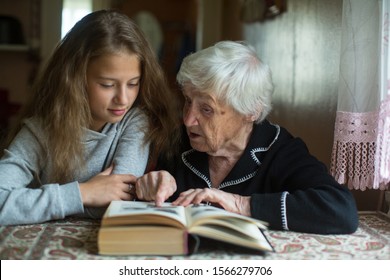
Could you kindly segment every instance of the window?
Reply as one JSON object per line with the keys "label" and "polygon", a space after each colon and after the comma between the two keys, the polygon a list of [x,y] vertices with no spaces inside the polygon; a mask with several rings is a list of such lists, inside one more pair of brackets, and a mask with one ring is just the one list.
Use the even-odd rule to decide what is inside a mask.
{"label": "window", "polygon": [[63,38],[69,30],[73,27],[75,23],[81,19],[83,17],[91,12],[92,12],[92,0],[63,0],[62,17],[61,38]]}

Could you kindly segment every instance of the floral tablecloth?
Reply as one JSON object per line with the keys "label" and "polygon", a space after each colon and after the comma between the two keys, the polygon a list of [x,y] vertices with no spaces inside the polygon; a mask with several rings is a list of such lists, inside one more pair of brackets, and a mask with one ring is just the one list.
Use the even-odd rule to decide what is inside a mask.
{"label": "floral tablecloth", "polygon": [[338,259],[357,259],[361,260],[372,259],[390,260],[390,218],[381,213],[367,212],[361,212],[359,229],[352,235],[321,235],[271,230],[264,232],[276,251],[262,255],[243,252],[236,248],[201,246],[197,253],[187,256],[150,256],[146,257],[132,256],[102,256],[97,254],[97,235],[100,222],[95,220],[69,218],[64,220],[50,222],[41,224],[18,226],[0,226],[0,260],[19,259],[80,259],[84,260],[105,259],[267,259],[271,260],[280,259],[286,260],[321,259],[331,260]]}

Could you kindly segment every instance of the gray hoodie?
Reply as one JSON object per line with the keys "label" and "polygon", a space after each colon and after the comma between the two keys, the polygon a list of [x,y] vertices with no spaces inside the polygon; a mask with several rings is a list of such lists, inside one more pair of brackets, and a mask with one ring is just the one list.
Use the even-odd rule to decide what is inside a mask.
{"label": "gray hoodie", "polygon": [[105,208],[84,208],[81,197],[79,186],[79,182],[85,182],[113,164],[114,164],[113,174],[132,174],[138,177],[144,173],[147,163],[149,151],[149,145],[144,143],[144,137],[147,126],[147,118],[140,110],[135,108],[128,112],[121,122],[113,124],[106,124],[101,133],[86,129],[83,141],[85,154],[86,167],[77,174],[73,180],[63,185],[47,181],[52,167],[50,157],[45,149],[46,138],[42,129],[37,121],[33,119],[26,120],[22,128],[5,152],[0,161],[0,225],[38,223],[55,219],[61,219],[69,215],[76,215],[97,218],[101,217],[104,212]]}

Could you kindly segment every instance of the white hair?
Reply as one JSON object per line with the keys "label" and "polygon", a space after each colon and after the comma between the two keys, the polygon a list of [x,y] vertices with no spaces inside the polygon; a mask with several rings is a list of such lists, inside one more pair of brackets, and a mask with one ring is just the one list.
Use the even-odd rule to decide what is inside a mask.
{"label": "white hair", "polygon": [[222,41],[212,46],[189,55],[184,59],[177,75],[177,82],[182,86],[189,84],[196,88],[198,91],[214,95],[219,100],[228,104],[238,112],[244,115],[255,117],[255,122],[258,123],[264,120],[270,112],[272,107],[272,101],[273,85],[271,72],[268,66],[261,61],[253,48],[243,42]]}

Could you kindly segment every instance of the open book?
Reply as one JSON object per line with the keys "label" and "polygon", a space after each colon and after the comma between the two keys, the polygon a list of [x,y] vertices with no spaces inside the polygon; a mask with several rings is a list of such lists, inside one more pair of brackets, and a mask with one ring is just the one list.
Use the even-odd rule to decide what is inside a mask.
{"label": "open book", "polygon": [[261,251],[273,251],[272,247],[261,230],[267,230],[267,223],[252,218],[229,212],[216,207],[204,205],[194,205],[186,207],[176,206],[166,203],[161,207],[156,207],[154,203],[150,202],[126,201],[112,201],[105,213],[102,220],[98,235],[98,246],[100,254],[117,255],[180,255],[192,253],[189,244],[189,236],[199,236],[240,246]]}

